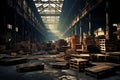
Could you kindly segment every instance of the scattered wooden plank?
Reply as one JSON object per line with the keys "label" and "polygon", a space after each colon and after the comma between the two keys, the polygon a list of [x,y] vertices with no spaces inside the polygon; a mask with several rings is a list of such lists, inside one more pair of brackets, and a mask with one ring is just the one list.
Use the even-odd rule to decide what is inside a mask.
{"label": "scattered wooden plank", "polygon": [[85,73],[88,75],[98,78],[103,78],[108,76],[114,73],[115,73],[115,72],[112,66],[106,65],[96,65],[98,66],[88,67],[90,68],[85,68]]}

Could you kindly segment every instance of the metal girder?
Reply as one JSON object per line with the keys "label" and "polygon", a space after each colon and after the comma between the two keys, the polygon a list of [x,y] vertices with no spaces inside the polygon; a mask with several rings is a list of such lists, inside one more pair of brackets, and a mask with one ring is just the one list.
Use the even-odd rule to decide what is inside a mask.
{"label": "metal girder", "polygon": [[60,16],[60,14],[40,14],[40,16]]}
{"label": "metal girder", "polygon": [[46,4],[46,3],[50,4],[54,4],[52,3],[57,4],[63,4],[64,1],[58,0],[60,1],[52,1],[48,0],[50,1],[45,1],[37,0],[33,2],[37,3]]}
{"label": "metal girder", "polygon": [[74,27],[75,24],[84,17],[92,10],[104,0],[92,0],[86,5],[85,6],[82,10],[82,12],[77,15],[73,20],[69,26],[63,33],[61,36],[63,36],[73,27]]}
{"label": "metal girder", "polygon": [[38,9],[40,13],[41,14],[44,10],[45,12],[46,8],[50,8],[48,9],[52,10],[52,8],[58,11],[59,12],[61,12],[61,8],[62,8],[61,4],[63,4],[63,0],[44,0],[46,1],[38,0],[34,0],[35,4]]}
{"label": "metal girder", "polygon": [[64,0],[33,0],[35,3],[36,8],[37,8],[40,15],[44,24],[45,24],[46,28],[52,29],[51,30],[52,32],[53,28],[56,29],[57,32],[57,27],[56,23],[59,24],[59,17],[57,16],[60,16],[62,7]]}

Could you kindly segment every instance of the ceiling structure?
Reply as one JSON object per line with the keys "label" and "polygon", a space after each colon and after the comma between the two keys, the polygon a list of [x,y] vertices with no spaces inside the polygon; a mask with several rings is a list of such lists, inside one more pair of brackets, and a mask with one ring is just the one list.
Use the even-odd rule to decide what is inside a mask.
{"label": "ceiling structure", "polygon": [[51,31],[54,35],[55,34],[59,35],[61,33],[58,31],[58,27],[61,11],[62,13],[62,8],[64,0],[33,0],[35,3],[36,8],[37,8],[39,13],[41,17],[43,22],[45,25],[49,34]]}

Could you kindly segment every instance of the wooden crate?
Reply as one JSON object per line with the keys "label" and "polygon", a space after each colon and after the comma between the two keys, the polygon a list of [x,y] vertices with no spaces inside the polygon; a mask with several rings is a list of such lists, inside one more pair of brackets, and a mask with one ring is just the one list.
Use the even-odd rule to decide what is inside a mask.
{"label": "wooden crate", "polygon": [[40,70],[44,70],[44,64],[43,63],[33,62],[31,63],[29,63],[21,64],[17,66],[16,65],[16,70],[19,72],[28,72]]}
{"label": "wooden crate", "polygon": [[99,45],[101,52],[105,52],[106,50],[106,48],[105,43],[106,39],[99,39]]}

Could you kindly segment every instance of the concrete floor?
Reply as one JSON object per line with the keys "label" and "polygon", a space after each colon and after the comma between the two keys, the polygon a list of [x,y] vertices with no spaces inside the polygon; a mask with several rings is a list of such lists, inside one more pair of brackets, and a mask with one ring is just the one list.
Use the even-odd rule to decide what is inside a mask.
{"label": "concrete floor", "polygon": [[[43,70],[36,71],[30,72],[20,73],[16,71],[16,66],[18,65],[6,66],[0,66],[0,80],[99,80],[95,78],[87,75],[83,72],[74,71],[69,69],[55,69],[51,68],[51,65],[50,64],[54,62],[54,57],[57,55],[53,55],[51,58],[51,55],[35,55],[33,56],[24,56],[27,57],[30,61],[28,62],[34,62],[38,61],[39,62],[43,62],[45,65],[45,69]],[[117,74],[103,79],[99,79],[102,80],[120,80],[120,73]],[[39,61],[38,59],[39,57]]]}

